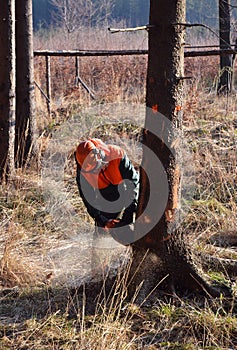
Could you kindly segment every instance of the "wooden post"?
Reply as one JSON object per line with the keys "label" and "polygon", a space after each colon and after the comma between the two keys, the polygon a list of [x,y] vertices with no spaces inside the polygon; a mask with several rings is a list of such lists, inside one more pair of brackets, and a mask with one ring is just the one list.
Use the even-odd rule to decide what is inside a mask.
{"label": "wooden post", "polygon": [[78,88],[79,84],[78,78],[79,76],[79,57],[77,56],[75,56],[75,68],[76,72],[75,79],[75,84]]}
{"label": "wooden post", "polygon": [[46,56],[46,83],[47,99],[47,106],[49,117],[51,113],[51,69],[50,65],[51,61],[50,60],[50,56]]}
{"label": "wooden post", "polygon": [[95,97],[93,93],[87,85],[81,78],[79,74],[79,58],[77,55],[75,58],[75,63],[76,75],[75,84],[78,88],[80,82],[83,87],[89,94],[94,101]]}

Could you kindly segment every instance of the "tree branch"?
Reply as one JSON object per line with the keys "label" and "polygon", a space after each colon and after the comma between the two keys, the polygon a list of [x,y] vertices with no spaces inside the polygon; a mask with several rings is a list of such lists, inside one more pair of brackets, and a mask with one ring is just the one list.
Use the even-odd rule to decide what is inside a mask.
{"label": "tree branch", "polygon": [[209,30],[210,31],[220,40],[227,46],[231,49],[231,45],[222,38],[210,27],[204,24],[198,23],[174,23],[174,25],[178,25],[186,27],[186,28],[191,27],[202,27]]}
{"label": "tree branch", "polygon": [[229,7],[233,8],[237,8],[237,6],[233,5],[226,1],[223,1],[223,2],[228,4],[229,6]]}
{"label": "tree branch", "polygon": [[115,28],[108,28],[109,31],[113,34],[113,33],[124,32],[132,32],[142,30],[150,30],[148,29],[156,26],[152,25],[144,25],[146,26],[142,26],[131,28],[123,28],[119,29]]}

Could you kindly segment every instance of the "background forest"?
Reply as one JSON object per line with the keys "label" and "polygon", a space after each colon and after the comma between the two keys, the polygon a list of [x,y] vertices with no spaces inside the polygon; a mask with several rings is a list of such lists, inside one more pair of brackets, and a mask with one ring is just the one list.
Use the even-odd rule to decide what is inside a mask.
{"label": "background forest", "polygon": [[[140,25],[144,25],[148,23],[149,9],[149,0],[105,0],[104,2],[111,7],[110,16],[110,20],[125,21],[127,25],[137,26]],[[197,22],[216,27],[218,26],[218,0],[187,0],[187,20],[191,22]],[[52,13],[55,9],[55,3],[51,0],[33,0],[34,28],[35,30],[39,28],[55,24]],[[94,4],[99,2],[99,0],[91,0],[86,2]]]}

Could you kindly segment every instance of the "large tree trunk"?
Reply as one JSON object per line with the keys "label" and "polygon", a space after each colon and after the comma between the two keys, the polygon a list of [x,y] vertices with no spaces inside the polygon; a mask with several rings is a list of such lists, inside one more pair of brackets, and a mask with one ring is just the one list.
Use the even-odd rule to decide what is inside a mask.
{"label": "large tree trunk", "polygon": [[[219,29],[220,45],[220,49],[230,49],[231,45],[230,40],[230,0],[219,0]],[[233,55],[220,55],[220,77],[218,87],[218,94],[225,94],[230,93],[232,89],[233,69]]]}
{"label": "large tree trunk", "polygon": [[[211,288],[201,276],[191,251],[178,226],[179,222],[181,177],[182,106],[184,63],[184,26],[176,24],[185,22],[185,0],[150,0],[150,7],[149,51],[148,58],[147,85],[147,93],[146,102],[147,108],[145,125],[143,135],[143,156],[141,168],[141,186],[135,232],[137,240],[133,245],[133,259],[131,269],[131,278],[130,293],[134,293],[137,287],[143,283],[139,294],[142,300],[158,285],[165,285],[167,293],[173,293],[175,289],[185,290],[201,289],[215,295],[215,290]],[[163,279],[167,283],[160,283]]]}
{"label": "large tree trunk", "polygon": [[0,31],[1,35],[0,42],[0,181],[5,179],[14,171],[14,144],[15,110],[15,7],[15,1],[9,0],[1,3],[0,22]]}
{"label": "large tree trunk", "polygon": [[33,36],[32,13],[32,0],[16,0],[16,53],[17,61],[16,65],[17,69],[16,76],[17,85],[16,96],[17,99],[16,104],[17,109],[16,120],[15,151],[15,155],[16,165],[19,167],[23,166],[26,162],[31,154],[35,151],[35,133],[36,131],[34,115],[35,106],[34,99],[34,83],[33,48]]}

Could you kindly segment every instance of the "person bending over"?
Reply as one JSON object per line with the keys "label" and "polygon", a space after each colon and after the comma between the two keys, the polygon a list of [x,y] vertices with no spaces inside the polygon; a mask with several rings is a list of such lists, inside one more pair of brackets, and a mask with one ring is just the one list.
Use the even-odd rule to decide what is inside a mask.
{"label": "person bending over", "polygon": [[102,140],[95,138],[91,138],[80,143],[77,147],[75,154],[75,158],[77,166],[77,173],[76,180],[80,195],[89,214],[95,221],[96,227],[102,228],[102,231],[108,231],[117,227],[121,227],[133,223],[134,219],[134,214],[137,208],[139,185],[139,175],[124,150],[120,146],[109,144],[105,144]]}

